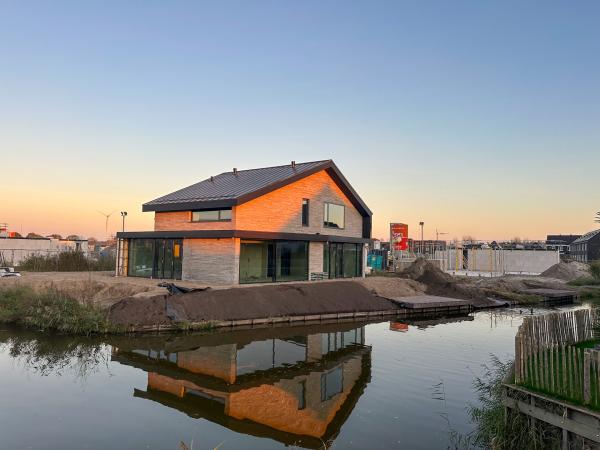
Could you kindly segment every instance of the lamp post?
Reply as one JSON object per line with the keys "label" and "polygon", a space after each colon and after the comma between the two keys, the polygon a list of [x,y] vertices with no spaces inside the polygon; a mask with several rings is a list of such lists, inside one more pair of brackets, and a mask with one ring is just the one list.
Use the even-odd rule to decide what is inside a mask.
{"label": "lamp post", "polygon": [[122,221],[122,230],[124,233],[125,229],[125,219],[127,215],[127,212],[125,211],[121,211]]}
{"label": "lamp post", "polygon": [[424,222],[420,220],[419,224],[421,228],[421,256],[423,256],[424,248]]}

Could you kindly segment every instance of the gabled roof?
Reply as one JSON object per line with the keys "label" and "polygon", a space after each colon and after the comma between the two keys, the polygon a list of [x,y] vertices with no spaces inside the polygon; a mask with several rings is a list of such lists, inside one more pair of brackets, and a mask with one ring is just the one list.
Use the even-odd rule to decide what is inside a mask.
{"label": "gabled roof", "polygon": [[229,207],[241,204],[299,180],[322,170],[326,170],[332,178],[361,214],[366,217],[373,215],[369,209],[342,174],[332,160],[318,161],[255,169],[226,172],[143,204],[143,211],[157,211],[157,212]]}
{"label": "gabled roof", "polygon": [[596,235],[600,234],[600,229],[597,230],[593,231],[592,231],[585,234],[574,241],[571,243],[574,244],[583,243],[588,241],[596,236]]}

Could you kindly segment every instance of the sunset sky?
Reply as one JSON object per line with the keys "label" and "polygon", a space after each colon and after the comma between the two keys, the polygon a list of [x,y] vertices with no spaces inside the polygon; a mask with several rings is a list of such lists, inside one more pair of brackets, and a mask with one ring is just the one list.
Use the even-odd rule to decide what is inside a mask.
{"label": "sunset sky", "polygon": [[0,219],[14,231],[105,237],[104,218],[96,211],[114,212],[109,231],[120,230],[120,210],[128,211],[127,230],[151,230],[153,213],[141,213],[141,203],[224,171],[332,158],[374,212],[374,237],[387,237],[389,221],[408,222],[411,236],[417,236],[418,221],[425,221],[425,238],[434,238],[436,227],[449,239],[470,235],[478,239],[543,238],[549,233],[582,233],[598,227],[593,218],[600,205],[600,1],[561,2],[395,1],[386,2],[310,1],[170,2],[148,1],[112,2],[0,1],[0,164],[3,188],[0,197]]}

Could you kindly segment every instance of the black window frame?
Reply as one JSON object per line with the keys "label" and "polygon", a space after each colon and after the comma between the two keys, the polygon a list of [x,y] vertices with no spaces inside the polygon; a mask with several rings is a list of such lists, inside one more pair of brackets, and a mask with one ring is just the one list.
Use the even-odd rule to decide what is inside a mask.
{"label": "black window frame", "polygon": [[302,199],[301,221],[301,223],[303,227],[307,227],[309,226],[310,214],[310,199]]}
{"label": "black window frame", "polygon": [[[231,222],[232,218],[232,208],[220,208],[216,209],[212,209],[194,210],[190,211],[190,222],[196,223],[219,222]],[[208,212],[212,212],[214,211],[218,212],[218,219],[194,220],[194,213]],[[222,218],[222,214],[225,210],[230,212],[229,218]]]}
{"label": "black window frame", "polygon": [[[342,204],[339,204],[331,202],[324,202],[323,215],[323,227],[326,228],[340,230],[345,230],[346,214],[346,206]],[[339,227],[340,226],[334,226],[327,224],[330,223],[327,219],[329,219],[329,205],[332,205],[340,207],[343,209],[343,226]]]}

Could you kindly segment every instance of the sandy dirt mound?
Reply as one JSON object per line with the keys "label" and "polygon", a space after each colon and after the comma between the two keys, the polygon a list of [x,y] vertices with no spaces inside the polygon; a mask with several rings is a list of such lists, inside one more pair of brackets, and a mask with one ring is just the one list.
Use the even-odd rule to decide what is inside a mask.
{"label": "sandy dirt mound", "polygon": [[414,263],[398,274],[401,277],[417,281],[426,287],[425,294],[470,300],[478,300],[483,301],[487,298],[486,293],[474,285],[468,280],[459,280],[444,272],[430,262],[422,258],[418,258]]}
{"label": "sandy dirt mound", "polygon": [[16,286],[28,286],[36,291],[55,290],[81,302],[94,302],[102,306],[108,306],[124,298],[134,296],[141,296],[150,294],[157,295],[167,291],[163,288],[156,287],[158,281],[152,280],[114,277],[112,272],[45,272],[33,273],[25,272],[22,277],[0,278],[0,289]]}
{"label": "sandy dirt mound", "polygon": [[567,262],[561,262],[551,267],[541,274],[542,277],[554,278],[566,281],[571,281],[583,277],[590,276],[589,267],[587,264],[575,261]]}
{"label": "sandy dirt mound", "polygon": [[374,276],[359,280],[357,281],[376,295],[390,299],[397,299],[410,296],[421,295],[426,291],[426,286],[420,282],[410,279],[406,279],[395,277],[378,277]]}
{"label": "sandy dirt mound", "polygon": [[274,285],[237,289],[210,290],[170,296],[161,296],[149,298],[133,298],[125,299],[115,304],[110,308],[109,319],[112,323],[122,325],[148,325],[172,323],[174,316],[183,321],[192,322],[246,319],[349,312],[389,310],[398,308],[393,302],[373,295],[365,286],[353,281],[340,281],[323,283]]}

